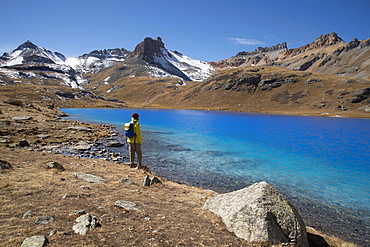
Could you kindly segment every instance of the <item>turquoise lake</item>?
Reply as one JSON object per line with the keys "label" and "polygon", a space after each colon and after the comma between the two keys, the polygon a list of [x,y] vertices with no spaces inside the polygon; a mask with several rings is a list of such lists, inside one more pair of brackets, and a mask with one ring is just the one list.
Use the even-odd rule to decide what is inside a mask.
{"label": "turquoise lake", "polygon": [[[122,124],[130,121],[132,112],[139,112],[143,139],[143,164],[147,166],[156,174],[168,179],[221,192],[227,192],[242,188],[256,182],[265,181],[273,185],[297,207],[307,224],[320,229],[326,229],[334,225],[335,229],[347,228],[348,234],[358,234],[369,237],[370,216],[370,119],[358,119],[292,116],[210,111],[149,109],[62,109],[71,119],[94,123],[104,123],[117,126],[117,132],[122,133]],[[126,147],[114,151],[127,154]]]}

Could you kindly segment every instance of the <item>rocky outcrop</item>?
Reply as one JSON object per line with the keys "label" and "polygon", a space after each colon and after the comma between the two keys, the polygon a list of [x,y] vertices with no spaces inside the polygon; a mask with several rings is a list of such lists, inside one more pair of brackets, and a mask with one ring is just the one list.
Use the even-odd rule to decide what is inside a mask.
{"label": "rocky outcrop", "polygon": [[322,35],[313,42],[311,43],[295,49],[290,49],[286,51],[281,55],[284,57],[291,56],[295,56],[302,53],[312,50],[320,48],[327,46],[330,46],[344,41],[334,32],[333,33]]}
{"label": "rocky outcrop", "polygon": [[335,32],[322,35],[313,42],[297,48],[287,49],[287,45],[285,42],[271,47],[260,47],[251,52],[239,52],[236,56],[210,64],[217,68],[226,68],[244,66],[272,66],[289,68],[294,70],[316,72],[333,75],[357,77],[357,78],[370,79],[370,75],[367,59],[370,53],[370,39],[364,40],[353,39],[350,43],[345,43]]}
{"label": "rocky outcrop", "polygon": [[[368,87],[366,88],[358,89],[353,93],[352,98],[350,101],[352,103],[358,103],[364,101],[368,99],[370,99],[370,87]],[[370,103],[370,100],[368,100],[368,103]]]}
{"label": "rocky outcrop", "polygon": [[253,51],[252,52],[248,52],[246,51],[240,52],[235,56],[229,59],[225,59],[218,62],[211,62],[212,66],[219,68],[234,67],[238,67],[242,65],[256,65],[260,63],[264,64],[273,62],[275,60],[271,57],[275,57],[277,55],[271,55],[277,53],[278,53],[287,49],[287,44],[288,43],[284,42],[271,47],[259,47]]}
{"label": "rocky outcrop", "polygon": [[276,51],[283,50],[287,49],[287,44],[288,43],[284,42],[283,43],[275,45],[276,46],[268,47],[258,47],[255,51],[251,52],[245,52],[247,51],[240,52],[235,56],[242,56],[255,55],[260,53],[264,53]]}
{"label": "rocky outcrop", "polygon": [[154,57],[161,54],[161,48],[165,49],[164,43],[163,43],[161,38],[157,36],[157,39],[153,39],[149,37],[146,37],[143,42],[139,43],[135,48],[135,49],[130,56],[130,58],[131,58],[135,57],[143,60],[149,63],[151,63],[154,61]]}
{"label": "rocky outcrop", "polygon": [[169,76],[173,75],[181,78],[186,81],[190,81],[191,80],[188,75],[187,75],[172,63],[169,61],[172,57],[171,53],[167,51],[160,37],[153,39],[147,36],[144,41],[138,44],[135,49],[130,56],[127,63],[133,63],[131,62],[137,63],[141,60],[148,64],[154,65],[163,71],[164,74],[168,74]]}
{"label": "rocky outcrop", "polygon": [[89,53],[88,53],[81,56],[79,57],[85,59],[92,57],[94,57],[102,60],[106,59],[110,59],[112,58],[120,60],[126,59],[130,54],[131,52],[123,48],[116,48],[114,49],[109,49],[99,50],[95,50]]}
{"label": "rocky outcrop", "polygon": [[293,246],[307,247],[309,246],[304,222],[292,204],[272,186],[265,182],[259,182],[243,189],[225,194],[218,195],[213,198],[208,199],[203,209],[209,210],[221,217],[228,230],[233,232],[239,237],[245,239],[251,243],[268,244],[276,245],[281,244],[296,244]]}

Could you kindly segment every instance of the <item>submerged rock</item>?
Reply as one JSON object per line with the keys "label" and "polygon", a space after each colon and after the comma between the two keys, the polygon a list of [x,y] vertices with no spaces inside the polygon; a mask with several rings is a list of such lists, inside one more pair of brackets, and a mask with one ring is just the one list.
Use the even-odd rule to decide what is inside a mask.
{"label": "submerged rock", "polygon": [[216,196],[207,200],[204,209],[209,210],[221,217],[228,230],[233,232],[239,237],[253,243],[263,243],[275,245],[284,244],[293,244],[300,247],[309,247],[305,225],[302,219],[292,204],[272,186],[265,182],[260,182],[240,190]]}

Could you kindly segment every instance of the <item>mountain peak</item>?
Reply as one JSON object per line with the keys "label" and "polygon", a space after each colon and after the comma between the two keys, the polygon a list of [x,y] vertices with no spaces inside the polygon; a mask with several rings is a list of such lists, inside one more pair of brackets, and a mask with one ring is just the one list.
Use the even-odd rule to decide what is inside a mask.
{"label": "mountain peak", "polygon": [[155,54],[161,54],[161,48],[165,49],[164,43],[163,43],[161,38],[159,36],[155,39],[149,38],[151,37],[146,37],[143,42],[139,43],[136,47],[134,51],[132,52],[131,57],[137,57],[149,63],[153,62]]}
{"label": "mountain peak", "polygon": [[322,35],[318,38],[312,43],[309,45],[316,47],[314,48],[323,47],[329,45],[337,44],[338,43],[344,41],[336,34],[338,33],[333,32],[329,34],[326,34]]}
{"label": "mountain peak", "polygon": [[31,49],[35,49],[35,50],[39,48],[38,46],[33,43],[29,40],[25,42],[19,46],[16,50],[23,50],[27,48]]}

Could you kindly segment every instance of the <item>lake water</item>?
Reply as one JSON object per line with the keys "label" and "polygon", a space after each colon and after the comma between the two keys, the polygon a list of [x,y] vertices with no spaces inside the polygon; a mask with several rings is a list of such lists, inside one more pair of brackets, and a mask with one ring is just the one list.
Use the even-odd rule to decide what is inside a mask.
{"label": "lake water", "polygon": [[[227,192],[245,187],[260,181],[266,181],[274,186],[296,206],[307,224],[335,235],[343,234],[344,229],[351,239],[358,237],[360,245],[368,245],[370,223],[370,119],[357,119],[291,116],[226,112],[183,110],[141,109],[62,109],[72,119],[95,123],[105,123],[117,126],[117,130],[122,133],[122,125],[129,121],[133,112],[139,112],[143,138],[144,163],[156,174],[168,179],[221,192]],[[124,153],[128,151],[124,148],[119,151]]]}

